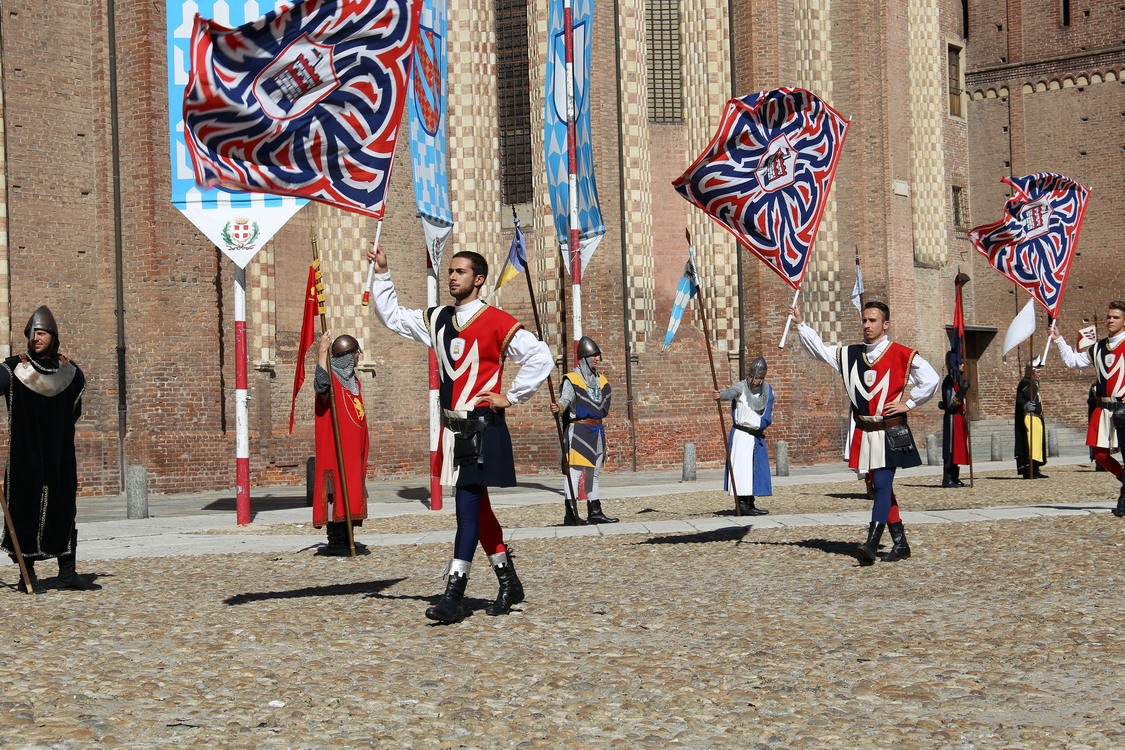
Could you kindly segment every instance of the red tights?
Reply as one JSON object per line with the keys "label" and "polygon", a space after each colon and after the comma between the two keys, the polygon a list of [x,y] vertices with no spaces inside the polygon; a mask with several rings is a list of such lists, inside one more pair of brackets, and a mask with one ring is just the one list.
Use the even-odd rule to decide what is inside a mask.
{"label": "red tights", "polygon": [[1115,459],[1110,453],[1110,449],[1101,447],[1093,447],[1093,457],[1096,462],[1120,480],[1122,477],[1123,471],[1122,464]]}

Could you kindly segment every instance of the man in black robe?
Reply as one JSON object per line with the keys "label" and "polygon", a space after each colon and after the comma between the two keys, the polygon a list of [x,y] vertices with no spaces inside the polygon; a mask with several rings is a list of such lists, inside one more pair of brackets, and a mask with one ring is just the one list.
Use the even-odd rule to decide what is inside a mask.
{"label": "man in black robe", "polygon": [[[46,591],[34,573],[34,561],[58,557],[59,574],[56,587],[83,590],[101,588],[80,578],[75,570],[77,469],[75,446],[75,423],[81,414],[81,400],[86,380],[78,366],[60,354],[58,326],[50,309],[42,305],[31,317],[24,332],[29,341],[27,353],[8,358],[0,366],[0,393],[5,399],[9,415],[10,439],[4,489],[20,549],[27,568],[30,588],[38,594]],[[15,560],[15,547],[6,526],[0,548]]]}
{"label": "man in black robe", "polygon": [[1026,366],[1024,375],[1017,387],[1016,401],[1014,418],[1015,426],[1015,456],[1019,475],[1025,479],[1046,478],[1039,468],[1047,462],[1047,446],[1039,384],[1039,371],[1030,361]]}

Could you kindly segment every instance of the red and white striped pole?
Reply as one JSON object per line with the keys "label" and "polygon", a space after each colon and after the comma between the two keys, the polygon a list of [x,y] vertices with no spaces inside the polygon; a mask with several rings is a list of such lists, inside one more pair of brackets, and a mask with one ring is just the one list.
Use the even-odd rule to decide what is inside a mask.
{"label": "red and white striped pole", "polygon": [[[428,395],[430,436],[430,484],[431,510],[440,511],[443,507],[443,500],[441,480],[441,473],[443,456],[439,442],[441,433],[439,393],[440,381],[435,350],[431,347],[429,351],[429,391]],[[438,305],[438,292],[437,269],[433,268],[432,254],[427,250],[427,306],[432,309]]]}
{"label": "red and white striped pole", "polygon": [[235,394],[236,450],[236,520],[239,525],[249,524],[251,520],[250,503],[250,476],[249,457],[248,412],[247,346],[246,329],[246,280],[245,269],[236,265],[234,271],[235,363],[236,371]]}
{"label": "red and white striped pole", "polygon": [[582,265],[579,243],[580,230],[578,212],[577,158],[576,145],[576,111],[574,75],[573,29],[571,0],[564,0],[564,11],[566,87],[568,161],[569,244],[572,286],[572,323],[575,365],[578,359],[577,350],[579,341],[583,335],[582,326],[581,283]]}

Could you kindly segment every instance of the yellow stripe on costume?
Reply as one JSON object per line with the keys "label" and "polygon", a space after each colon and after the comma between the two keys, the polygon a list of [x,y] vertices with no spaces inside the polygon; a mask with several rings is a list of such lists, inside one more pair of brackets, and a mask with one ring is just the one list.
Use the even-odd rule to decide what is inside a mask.
{"label": "yellow stripe on costume", "polygon": [[568,462],[571,467],[580,466],[594,468],[594,464],[589,462],[589,460],[579,454],[578,452],[571,450],[568,458]]}

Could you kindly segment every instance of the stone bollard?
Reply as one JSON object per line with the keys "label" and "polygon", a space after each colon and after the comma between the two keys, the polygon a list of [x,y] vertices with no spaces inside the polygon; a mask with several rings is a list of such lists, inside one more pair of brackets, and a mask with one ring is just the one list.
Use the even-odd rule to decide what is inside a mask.
{"label": "stone bollard", "polygon": [[1001,442],[1000,436],[996,434],[991,434],[990,456],[992,462],[1003,461]]}
{"label": "stone bollard", "polygon": [[315,482],[315,456],[308,458],[306,466],[306,507],[312,507],[314,502]]}
{"label": "stone bollard", "polygon": [[781,440],[776,442],[775,450],[776,454],[776,476],[781,477],[786,477],[790,475],[789,466],[789,451],[787,441]]}
{"label": "stone bollard", "polygon": [[926,437],[926,448],[927,464],[931,466],[942,465],[942,458],[941,451],[938,445],[938,440],[936,434],[928,434]]}
{"label": "stone bollard", "polygon": [[140,519],[149,517],[148,504],[147,473],[145,467],[136,465],[128,468],[126,474],[127,519]]}
{"label": "stone bollard", "polygon": [[697,478],[696,467],[696,446],[691,443],[686,443],[683,448],[683,455],[682,482],[695,482]]}
{"label": "stone bollard", "polygon": [[1047,449],[1049,457],[1058,457],[1059,455],[1058,434],[1056,429],[1051,429],[1047,431]]}

